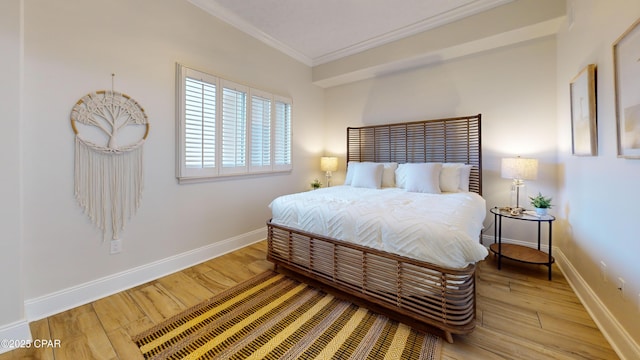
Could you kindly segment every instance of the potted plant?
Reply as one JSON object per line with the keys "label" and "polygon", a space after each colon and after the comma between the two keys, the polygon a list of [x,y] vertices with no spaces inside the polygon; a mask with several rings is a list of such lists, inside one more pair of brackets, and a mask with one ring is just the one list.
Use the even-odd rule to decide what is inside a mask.
{"label": "potted plant", "polygon": [[318,179],[314,179],[314,181],[310,184],[312,189],[315,190],[319,189],[322,185],[322,184]]}
{"label": "potted plant", "polygon": [[538,195],[534,197],[530,197],[532,207],[533,205],[538,216],[543,216],[547,214],[547,209],[551,208],[552,206],[551,202],[552,198],[548,197],[550,198],[544,197],[539,191]]}

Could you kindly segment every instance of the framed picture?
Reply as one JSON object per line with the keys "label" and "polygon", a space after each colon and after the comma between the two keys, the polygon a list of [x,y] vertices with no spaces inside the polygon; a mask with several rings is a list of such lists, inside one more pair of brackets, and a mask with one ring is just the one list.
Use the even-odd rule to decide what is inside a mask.
{"label": "framed picture", "polygon": [[595,75],[596,67],[594,64],[590,64],[581,71],[570,83],[571,111],[572,139],[572,154],[582,156],[593,156],[597,155],[597,123],[596,100],[596,80]]}
{"label": "framed picture", "polygon": [[613,46],[614,72],[617,127],[617,136],[618,156],[625,158],[635,158],[640,159],[640,83],[637,79],[640,79],[640,18],[619,38],[615,42]]}

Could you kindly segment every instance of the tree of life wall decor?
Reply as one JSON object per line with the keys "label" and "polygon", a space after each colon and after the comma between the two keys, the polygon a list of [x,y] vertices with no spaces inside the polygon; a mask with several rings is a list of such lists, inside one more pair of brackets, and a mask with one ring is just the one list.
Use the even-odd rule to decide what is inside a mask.
{"label": "tree of life wall decor", "polygon": [[125,226],[128,219],[135,214],[140,205],[143,187],[143,145],[149,133],[149,123],[143,108],[131,97],[115,91],[101,90],[84,95],[73,107],[71,113],[71,124],[75,137],[74,193],[78,202],[93,223],[106,235],[108,225],[113,239],[118,239]]}

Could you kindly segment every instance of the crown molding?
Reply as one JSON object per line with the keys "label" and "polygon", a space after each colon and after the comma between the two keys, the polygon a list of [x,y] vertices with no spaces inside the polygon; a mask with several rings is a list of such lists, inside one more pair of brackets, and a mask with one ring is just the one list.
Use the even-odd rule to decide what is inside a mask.
{"label": "crown molding", "polygon": [[565,20],[565,16],[564,16],[521,28],[465,43],[416,55],[412,57],[388,62],[335,75],[320,79],[313,79],[313,84],[325,88],[336,86],[381,76],[403,70],[425,66],[435,63],[439,63],[457,58],[522,42],[555,35]]}
{"label": "crown molding", "polygon": [[222,7],[214,1],[206,0],[187,0],[192,4],[247,34],[280,51],[310,67],[326,63],[395,41],[434,28],[514,1],[515,0],[477,0],[442,14],[424,20],[399,29],[353,45],[343,49],[314,58],[309,57],[271,36]]}
{"label": "crown molding", "polygon": [[514,1],[515,0],[478,0],[449,11],[393,31],[373,38],[353,45],[343,49],[314,58],[312,65],[315,66],[333,61],[395,41],[453,22]]}
{"label": "crown molding", "polygon": [[231,12],[220,6],[215,1],[201,0],[187,0],[192,4],[243,32],[282,52],[296,60],[308,66],[313,66],[313,62],[312,59],[265,33],[256,27],[245,21]]}

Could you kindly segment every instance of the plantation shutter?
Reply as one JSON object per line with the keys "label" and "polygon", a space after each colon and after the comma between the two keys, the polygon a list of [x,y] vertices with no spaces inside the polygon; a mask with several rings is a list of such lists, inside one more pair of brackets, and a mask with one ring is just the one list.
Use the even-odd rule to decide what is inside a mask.
{"label": "plantation shutter", "polygon": [[181,158],[179,170],[181,176],[215,176],[217,171],[216,166],[216,106],[217,78],[191,69],[179,68],[182,74],[179,90],[180,96],[179,108],[181,121],[179,130],[181,147],[179,154]]}
{"label": "plantation shutter", "polygon": [[252,89],[251,114],[250,144],[251,156],[250,171],[255,172],[271,170],[271,115],[272,101],[268,94],[263,94],[256,90]]}
{"label": "plantation shutter", "polygon": [[225,81],[222,86],[222,106],[221,153],[221,167],[220,172],[223,174],[235,174],[247,171],[247,89],[239,85]]}
{"label": "plantation shutter", "polygon": [[279,98],[275,100],[274,143],[274,170],[288,170],[292,169],[291,150],[292,145],[291,114],[291,101],[287,99]]}
{"label": "plantation shutter", "polygon": [[269,92],[247,87],[176,63],[176,176],[180,183],[207,181],[220,177],[231,177],[279,172],[289,172],[292,168],[292,136],[291,121],[292,103],[291,99],[275,95]]}

